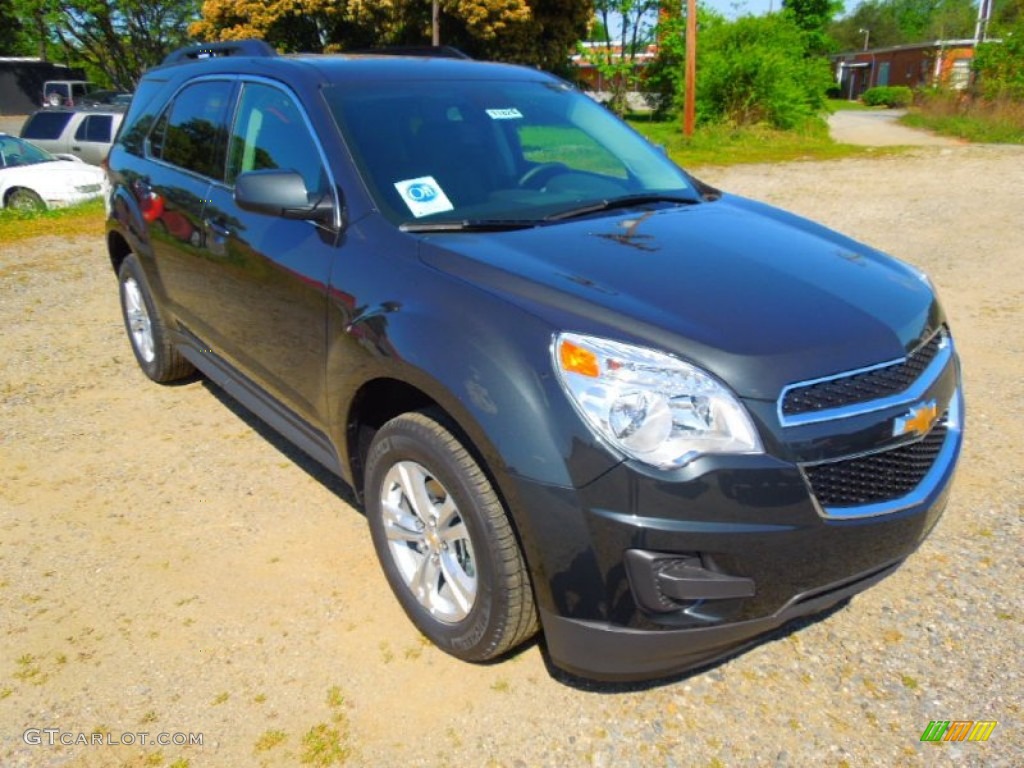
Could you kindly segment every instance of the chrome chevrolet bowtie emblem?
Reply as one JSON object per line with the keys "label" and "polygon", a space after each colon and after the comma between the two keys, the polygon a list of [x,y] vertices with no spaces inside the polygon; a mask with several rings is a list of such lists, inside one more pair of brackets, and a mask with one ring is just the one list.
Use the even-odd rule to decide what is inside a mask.
{"label": "chrome chevrolet bowtie emblem", "polygon": [[897,437],[909,434],[925,435],[930,431],[938,417],[937,403],[934,399],[919,404],[911,409],[906,415],[896,418],[894,422],[893,436]]}

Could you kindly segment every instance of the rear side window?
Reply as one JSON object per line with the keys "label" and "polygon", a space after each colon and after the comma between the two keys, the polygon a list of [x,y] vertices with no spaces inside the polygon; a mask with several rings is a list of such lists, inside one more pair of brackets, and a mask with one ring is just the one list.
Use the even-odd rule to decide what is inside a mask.
{"label": "rear side window", "polygon": [[40,111],[31,116],[22,129],[21,138],[51,140],[59,138],[62,132],[72,117],[72,113],[68,112]]}
{"label": "rear side window", "polygon": [[233,83],[226,81],[205,81],[185,87],[157,122],[150,136],[150,151],[152,155],[178,167],[218,180],[223,178],[223,159],[227,133],[227,122]]}
{"label": "rear side window", "polygon": [[111,141],[112,131],[113,117],[109,115],[88,115],[79,126],[75,134],[75,139],[80,141],[108,143]]}

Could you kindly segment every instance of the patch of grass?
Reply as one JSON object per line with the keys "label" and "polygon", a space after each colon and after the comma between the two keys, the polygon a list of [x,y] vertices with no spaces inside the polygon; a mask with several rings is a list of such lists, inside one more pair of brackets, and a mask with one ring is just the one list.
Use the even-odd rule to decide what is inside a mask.
{"label": "patch of grass", "polygon": [[256,741],[254,749],[258,752],[268,751],[280,745],[287,739],[287,735],[284,731],[278,730],[268,730],[261,735]]}
{"label": "patch of grass", "polygon": [[960,94],[937,92],[925,95],[917,107],[899,120],[902,124],[917,128],[924,128],[942,134],[981,143],[997,143],[1024,144],[1024,103],[1007,99],[991,101],[966,98]]}
{"label": "patch of grass", "polygon": [[345,704],[345,698],[339,686],[333,686],[328,690],[326,702],[331,709],[342,708]]}
{"label": "patch of grass", "polygon": [[829,99],[826,106],[828,112],[833,113],[841,111],[874,111],[875,108],[867,106],[862,102],[858,100],[836,99]]}
{"label": "patch of grass", "polygon": [[169,768],[190,768],[190,761],[185,758],[177,758],[174,762],[170,764]]}
{"label": "patch of grass", "polygon": [[34,685],[41,685],[46,682],[48,676],[43,673],[38,659],[31,654],[24,654],[16,660],[19,669],[13,674],[15,678],[23,682],[28,682]]}
{"label": "patch of grass", "polygon": [[87,236],[103,237],[105,216],[102,200],[97,199],[86,203],[61,209],[37,212],[0,209],[0,241],[8,242],[36,237],[56,234],[62,237]]}
{"label": "patch of grass", "polygon": [[490,686],[492,690],[499,692],[506,693],[511,690],[511,686],[509,682],[503,678],[499,678]]}
{"label": "patch of grass", "polygon": [[312,727],[303,737],[303,747],[300,759],[302,763],[317,766],[328,766],[342,764],[346,762],[351,753],[350,749],[345,743],[340,729],[332,727],[325,723],[321,723]]}
{"label": "patch of grass", "polygon": [[907,675],[901,675],[901,682],[903,686],[909,689],[913,690],[918,688],[919,684],[917,680],[911,676]]}
{"label": "patch of grass", "polygon": [[863,147],[837,143],[832,140],[824,122],[812,124],[800,130],[782,131],[764,126],[736,127],[722,125],[702,126],[697,128],[693,136],[685,138],[678,122],[651,122],[631,120],[631,125],[655,144],[664,147],[669,157],[684,168],[690,168],[707,165],[722,166],[749,163],[781,162],[799,160],[822,160],[899,151],[888,148]]}
{"label": "patch of grass", "polygon": [[387,641],[381,641],[379,645],[379,650],[380,650],[382,659],[384,664],[389,664],[395,659],[394,653]]}
{"label": "patch of grass", "polygon": [[219,705],[227,702],[229,698],[229,694],[226,692],[221,692],[213,699],[212,704],[215,705]]}

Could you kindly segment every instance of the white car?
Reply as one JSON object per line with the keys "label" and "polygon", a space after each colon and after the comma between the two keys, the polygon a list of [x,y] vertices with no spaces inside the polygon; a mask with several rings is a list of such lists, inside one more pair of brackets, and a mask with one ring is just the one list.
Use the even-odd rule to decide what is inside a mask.
{"label": "white car", "polygon": [[0,132],[0,208],[33,209],[56,208],[81,202],[101,196],[106,184],[105,172],[101,168],[89,165],[72,156],[55,155],[19,138]]}

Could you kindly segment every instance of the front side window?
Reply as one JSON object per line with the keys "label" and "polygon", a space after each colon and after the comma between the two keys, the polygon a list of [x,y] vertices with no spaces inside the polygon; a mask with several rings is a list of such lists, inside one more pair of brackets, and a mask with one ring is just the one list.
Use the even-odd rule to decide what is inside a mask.
{"label": "front side window", "polygon": [[223,159],[228,116],[233,85],[228,81],[203,81],[186,87],[180,91],[170,107],[158,121],[150,137],[150,152],[154,156],[179,167],[216,180],[223,179]]}
{"label": "front side window", "polygon": [[79,126],[75,134],[75,139],[80,141],[108,143],[111,142],[113,118],[109,115],[88,115]]}
{"label": "front side window", "polygon": [[233,183],[239,174],[253,170],[270,169],[294,170],[302,176],[308,191],[314,193],[323,192],[326,179],[316,145],[294,100],[280,89],[261,83],[246,83],[243,88],[229,143],[227,183]]}
{"label": "front side window", "polygon": [[382,212],[396,222],[407,224],[420,219],[437,223],[473,220],[531,222],[561,215],[587,205],[636,196],[661,196],[695,200],[697,195],[687,176],[646,140],[591,99],[565,84],[548,80],[455,80],[440,82],[343,83],[324,90],[328,104]]}

